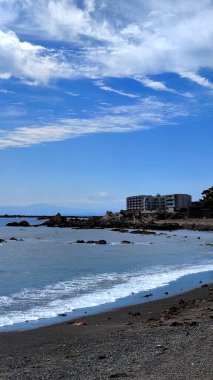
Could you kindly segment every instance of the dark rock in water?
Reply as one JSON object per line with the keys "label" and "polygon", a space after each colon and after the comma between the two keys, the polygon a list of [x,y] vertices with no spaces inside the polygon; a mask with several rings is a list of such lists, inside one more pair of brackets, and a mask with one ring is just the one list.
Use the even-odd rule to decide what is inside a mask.
{"label": "dark rock in water", "polygon": [[116,232],[124,233],[128,233],[129,232],[128,229],[114,228],[112,229],[111,230],[111,231]]}
{"label": "dark rock in water", "polygon": [[5,240],[0,238],[0,243],[2,243],[7,242]]}
{"label": "dark rock in water", "polygon": [[133,244],[133,242],[127,240],[123,240],[122,239],[121,244]]}
{"label": "dark rock in water", "polygon": [[57,315],[60,317],[64,317],[68,315],[65,313],[61,313]]}
{"label": "dark rock in water", "polygon": [[94,242],[96,243],[94,244],[107,244],[107,241],[105,240],[99,240]]}
{"label": "dark rock in water", "polygon": [[96,240],[98,241],[92,240],[85,241],[83,240],[77,240],[76,243],[84,244],[82,243],[89,244],[107,244],[107,241],[105,240]]}
{"label": "dark rock in water", "polygon": [[22,238],[20,239],[13,237],[12,237],[8,240],[13,241],[24,241]]}
{"label": "dark rock in water", "polygon": [[149,293],[151,294],[148,294],[144,295],[144,298],[147,298],[153,296],[153,294]]}
{"label": "dark rock in water", "polygon": [[142,230],[132,230],[134,231],[130,231],[130,233],[135,234],[150,235],[150,234],[155,235],[156,235],[156,232],[152,231]]}
{"label": "dark rock in water", "polygon": [[22,220],[24,221],[16,222],[11,222],[6,225],[7,226],[23,227],[30,227],[30,226],[29,222]]}
{"label": "dark rock in water", "polygon": [[62,214],[59,213],[57,214],[46,221],[41,225],[43,225],[49,227],[68,227],[69,225],[68,221],[66,217],[60,215]]}
{"label": "dark rock in water", "polygon": [[204,284],[200,287],[204,288],[208,287],[208,284]]}
{"label": "dark rock in water", "polygon": [[168,292],[163,293],[166,295],[168,295]]}

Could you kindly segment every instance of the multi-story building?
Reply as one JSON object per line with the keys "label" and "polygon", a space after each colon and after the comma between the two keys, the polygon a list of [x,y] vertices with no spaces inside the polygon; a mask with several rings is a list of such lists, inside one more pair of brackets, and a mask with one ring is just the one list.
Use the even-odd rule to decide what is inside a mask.
{"label": "multi-story building", "polygon": [[188,210],[191,205],[191,195],[185,194],[179,194],[163,195],[157,194],[156,196],[148,195],[144,195],[132,196],[127,198],[127,210],[132,211],[136,211],[149,212],[159,210],[161,210],[169,212],[173,212],[183,210],[183,209]]}

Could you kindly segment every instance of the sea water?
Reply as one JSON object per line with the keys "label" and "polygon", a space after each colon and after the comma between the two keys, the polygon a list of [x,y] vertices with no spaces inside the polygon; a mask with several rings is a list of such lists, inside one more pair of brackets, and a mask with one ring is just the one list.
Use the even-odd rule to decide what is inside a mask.
{"label": "sea water", "polygon": [[[205,282],[213,282],[213,246],[207,244],[213,242],[213,232],[190,231],[184,230],[159,232],[155,235],[137,235],[129,233],[114,232],[108,229],[92,229],[88,230],[67,228],[49,228],[44,226],[32,227],[6,227],[5,224],[14,220],[0,218],[0,238],[7,239],[6,243],[0,244],[0,331],[37,327],[43,325],[57,322],[75,317],[98,312],[116,307],[143,302],[148,300],[166,297],[164,293],[168,291],[170,295],[196,287],[201,286]],[[75,243],[78,239],[89,240],[97,240],[104,239],[109,243],[105,245],[87,244],[79,244]],[[135,244],[121,244],[121,240],[129,240]],[[30,219],[31,224],[41,223],[36,220]],[[147,293],[153,295],[148,298],[144,297]],[[23,240],[8,240],[12,237]],[[58,314],[64,314],[63,319]]]}

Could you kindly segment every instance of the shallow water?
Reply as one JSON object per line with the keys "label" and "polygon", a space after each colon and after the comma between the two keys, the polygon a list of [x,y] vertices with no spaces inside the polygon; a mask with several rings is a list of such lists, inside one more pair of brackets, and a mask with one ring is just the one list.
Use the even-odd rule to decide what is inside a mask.
{"label": "shallow water", "polygon": [[[200,277],[204,281],[213,281],[213,247],[205,244],[213,241],[213,232],[181,231],[158,233],[154,235],[136,235],[128,233],[120,233],[107,230],[83,230],[40,227],[21,228],[13,227],[4,227],[8,220],[0,219],[0,237],[7,239],[13,236],[24,241],[9,241],[0,245],[0,327],[13,326],[13,328],[22,328],[25,321],[39,321],[39,324],[45,324],[47,319],[56,317],[59,313],[72,313],[68,316],[79,315],[86,310],[98,310],[115,307],[124,304],[140,302],[144,293],[151,291],[154,297],[162,295],[165,286],[173,285],[173,292],[180,291],[181,283],[185,289],[198,285]],[[77,239],[90,240],[106,239],[110,244],[104,245],[97,245],[75,244]],[[135,244],[127,245],[120,244],[121,240],[131,240]],[[36,326],[36,322],[28,322],[27,327]],[[30,220],[30,224],[35,224],[36,220]],[[51,322],[59,321],[55,318]]]}

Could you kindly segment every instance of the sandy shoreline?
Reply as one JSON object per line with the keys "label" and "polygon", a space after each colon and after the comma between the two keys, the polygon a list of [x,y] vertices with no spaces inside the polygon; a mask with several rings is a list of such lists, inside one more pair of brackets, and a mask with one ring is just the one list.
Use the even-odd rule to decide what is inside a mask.
{"label": "sandy shoreline", "polygon": [[165,379],[197,379],[209,380],[213,379],[213,285],[204,286],[202,285],[198,288],[183,294],[160,300],[123,308],[92,316],[85,317],[73,323],[67,322],[56,325],[20,332],[10,332],[0,333],[0,379],[22,379],[26,380],[43,379],[80,379],[84,380],[97,379]]}

